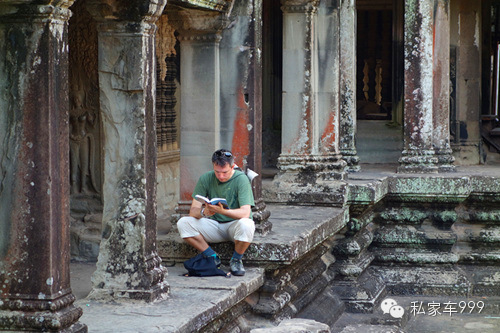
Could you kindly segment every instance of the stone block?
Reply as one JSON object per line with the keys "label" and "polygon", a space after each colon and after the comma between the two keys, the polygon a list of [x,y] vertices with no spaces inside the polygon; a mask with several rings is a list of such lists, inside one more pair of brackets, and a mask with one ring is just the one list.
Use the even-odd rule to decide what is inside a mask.
{"label": "stone block", "polygon": [[367,269],[373,274],[378,276],[384,281],[389,292],[394,295],[406,296],[411,295],[415,296],[422,295],[439,295],[462,296],[468,295],[471,291],[471,283],[466,275],[458,268],[446,265],[439,265],[416,267],[412,265],[411,269],[402,265],[393,267],[373,265]]}
{"label": "stone block", "polygon": [[334,280],[330,286],[331,290],[340,297],[345,304],[346,309],[348,312],[359,313],[370,313],[375,310],[375,306],[387,293],[384,281],[379,277],[366,270],[360,277],[355,280]]}
{"label": "stone block", "polygon": [[329,333],[330,329],[328,325],[313,320],[305,319],[296,318],[292,319],[288,319],[281,322],[277,327],[271,328],[270,327],[264,328],[260,328],[254,329],[249,332],[254,333]]}
{"label": "stone block", "polygon": [[322,322],[327,324],[331,326],[338,320],[344,311],[345,307],[344,303],[335,292],[327,288],[314,298],[313,302],[312,302],[306,307],[297,314],[297,318],[303,318],[310,319]]}
{"label": "stone block", "polygon": [[309,305],[320,292],[325,289],[331,278],[331,276],[325,273],[330,263],[324,259],[320,259],[328,249],[323,246],[319,246],[305,255],[299,260],[290,265],[278,267],[278,269],[272,270],[268,268],[266,274],[266,280],[260,291],[259,297],[259,302],[253,306],[254,312],[266,317],[270,317],[275,318],[279,317],[283,318],[295,316],[301,309]]}

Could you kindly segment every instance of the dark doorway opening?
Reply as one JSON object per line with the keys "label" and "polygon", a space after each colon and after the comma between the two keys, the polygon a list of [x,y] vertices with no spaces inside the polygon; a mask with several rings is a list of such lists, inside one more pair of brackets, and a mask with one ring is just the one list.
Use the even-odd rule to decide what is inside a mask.
{"label": "dark doorway opening", "polygon": [[276,171],[277,160],[281,152],[282,102],[282,50],[283,18],[281,8],[280,0],[267,0],[263,2],[263,22],[262,45],[263,76],[262,89],[262,114],[263,120],[262,131],[262,158],[263,176],[273,176]]}
{"label": "dark doorway opening", "polygon": [[397,35],[402,29],[402,21],[400,17],[404,9],[397,1],[389,0],[357,0],[357,71],[356,84],[357,104],[356,108],[357,120],[357,151],[362,163],[382,164],[391,163],[397,163],[403,147],[401,94],[403,78],[402,67],[402,37]]}

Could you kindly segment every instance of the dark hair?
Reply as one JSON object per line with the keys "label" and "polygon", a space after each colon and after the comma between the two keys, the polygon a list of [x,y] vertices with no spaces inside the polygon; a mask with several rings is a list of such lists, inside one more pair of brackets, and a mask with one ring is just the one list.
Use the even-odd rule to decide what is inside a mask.
{"label": "dark hair", "polygon": [[220,149],[216,151],[215,151],[212,156],[212,163],[217,165],[223,167],[227,164],[231,166],[233,165],[234,159],[233,155],[232,154],[229,150],[224,149]]}

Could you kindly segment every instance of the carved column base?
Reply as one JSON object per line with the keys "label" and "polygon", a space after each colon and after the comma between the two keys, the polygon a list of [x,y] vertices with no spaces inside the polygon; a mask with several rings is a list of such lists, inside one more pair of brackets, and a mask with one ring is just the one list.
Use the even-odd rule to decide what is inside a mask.
{"label": "carved column base", "polygon": [[435,154],[434,150],[421,150],[417,151],[411,150],[403,150],[402,156],[399,160],[400,165],[398,168],[398,173],[438,173],[439,169],[438,165],[439,159]]}
{"label": "carved column base", "polygon": [[361,169],[359,165],[360,159],[358,155],[357,154],[356,150],[347,150],[345,151],[341,151],[342,157],[343,160],[347,163],[346,167],[346,171],[349,172],[357,172]]}
{"label": "carved column base", "polygon": [[283,179],[287,179],[292,182],[303,183],[315,183],[319,181],[323,181],[342,180],[346,179],[346,163],[339,154],[325,155],[282,155],[278,159],[278,167],[280,171],[280,177]]}
{"label": "carved column base", "polygon": [[161,281],[155,285],[152,285],[149,289],[145,289],[137,290],[132,289],[94,288],[87,297],[87,299],[99,301],[118,301],[123,300],[127,302],[131,300],[144,301],[150,303],[157,301],[160,301],[166,298],[170,290],[169,284],[165,281]]}
{"label": "carved column base", "polygon": [[189,214],[190,209],[192,202],[192,200],[180,200],[177,205],[176,210],[176,211],[179,216],[179,218],[183,216],[185,216]]}
{"label": "carved column base", "polygon": [[438,159],[438,168],[440,173],[443,172],[456,172],[456,166],[454,165],[453,164],[455,160],[454,156],[452,154],[452,150],[450,149],[444,149],[440,150],[436,150],[436,156]]}
{"label": "carved column base", "polygon": [[[95,300],[111,300],[116,301],[122,299],[126,301],[130,299],[143,301],[152,302],[164,299],[167,295],[169,291],[169,285],[165,280],[167,273],[167,269],[161,265],[161,257],[156,254],[156,250],[152,253],[144,253],[145,249],[133,252],[130,251],[131,248],[140,246],[141,242],[126,237],[131,230],[129,225],[129,230],[118,230],[109,237],[106,237],[106,227],[101,244],[97,268],[92,277],[93,289],[87,298]],[[120,260],[112,261],[108,259],[118,252],[123,252],[127,254]],[[117,239],[122,239],[121,235],[125,235],[124,240],[128,246],[123,246]],[[133,230],[133,234],[141,231]]]}
{"label": "carved column base", "polygon": [[269,210],[267,210],[265,202],[261,199],[257,199],[253,208],[252,213],[253,219],[256,225],[256,231],[263,236],[267,235],[272,229],[272,223],[268,220],[271,214]]}
{"label": "carved column base", "polygon": [[81,308],[78,308],[72,305],[76,297],[72,294],[68,294],[62,297],[54,299],[37,300],[31,299],[21,299],[14,297],[1,303],[0,310],[0,326],[1,330],[16,331],[38,331],[87,333],[87,326],[81,323],[77,322],[83,313]]}
{"label": "carved column base", "polygon": [[295,204],[302,204],[306,205],[323,204],[338,206],[342,206],[345,202],[345,193],[346,183],[342,181],[346,178],[346,162],[342,159],[340,155],[314,155],[300,156],[282,155],[278,161],[279,173],[274,179],[272,185],[267,190],[268,201]]}

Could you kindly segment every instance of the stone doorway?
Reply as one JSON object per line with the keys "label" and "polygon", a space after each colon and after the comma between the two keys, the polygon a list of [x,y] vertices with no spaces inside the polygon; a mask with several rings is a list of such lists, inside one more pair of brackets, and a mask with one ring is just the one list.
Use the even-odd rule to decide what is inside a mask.
{"label": "stone doorway", "polygon": [[402,24],[398,19],[398,5],[391,0],[378,0],[374,1],[358,0],[356,4],[357,12],[357,44],[356,87],[357,103],[356,107],[357,119],[357,151],[362,163],[397,163],[403,147],[402,124],[402,111],[398,108],[395,94],[400,87],[403,80],[397,71],[397,66],[403,58],[399,59],[397,38],[398,24]]}
{"label": "stone doorway", "polygon": [[262,36],[263,54],[262,111],[263,124],[262,149],[262,163],[264,176],[272,176],[276,168],[277,160],[281,151],[282,103],[282,49],[283,21],[280,0],[263,1],[263,32]]}

